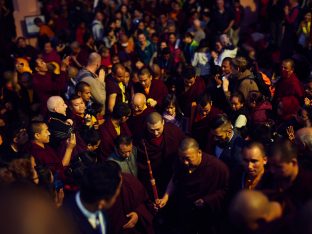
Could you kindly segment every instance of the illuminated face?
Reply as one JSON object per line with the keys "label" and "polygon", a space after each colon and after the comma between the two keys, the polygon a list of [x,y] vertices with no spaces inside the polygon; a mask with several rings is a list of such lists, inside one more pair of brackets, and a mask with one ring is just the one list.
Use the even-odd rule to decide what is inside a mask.
{"label": "illuminated face", "polygon": [[53,50],[52,46],[50,42],[46,43],[44,45],[44,50],[46,54],[48,54],[52,52]]}
{"label": "illuminated face", "polygon": [[146,106],[144,103],[138,102],[134,102],[133,101],[132,106],[133,113],[135,116],[140,114],[145,110]]}
{"label": "illuminated face", "polygon": [[42,124],[40,133],[35,133],[35,136],[36,140],[44,144],[45,144],[49,143],[50,137],[50,133],[48,129],[48,126],[46,124]]}
{"label": "illuminated face", "polygon": [[232,69],[231,64],[229,61],[223,61],[221,67],[223,74],[227,75],[232,73]]}
{"label": "illuminated face", "polygon": [[293,67],[292,69],[291,63],[287,62],[283,62],[281,68],[281,70],[282,78],[286,78],[290,77],[290,76],[293,72]]}
{"label": "illuminated face", "polygon": [[231,106],[234,111],[238,111],[239,110],[243,107],[243,103],[240,102],[238,97],[234,96],[231,98]]}
{"label": "illuminated face", "polygon": [[84,90],[80,93],[81,97],[85,102],[89,102],[91,98],[91,87],[87,86],[86,86],[82,89]]}
{"label": "illuminated face", "polygon": [[184,151],[179,151],[179,158],[181,162],[182,162],[185,167],[190,168],[195,168],[199,166],[201,161],[201,157],[202,153],[201,150],[192,148],[190,148]]}
{"label": "illuminated face", "polygon": [[169,105],[166,109],[166,111],[169,115],[174,116],[176,113],[176,109],[174,105]]}
{"label": "illuminated face", "polygon": [[157,138],[161,136],[164,130],[164,120],[160,121],[155,124],[153,124],[147,123],[147,129],[150,134],[154,137]]}
{"label": "illuminated face", "polygon": [[144,74],[139,76],[139,80],[140,84],[144,87],[142,88],[149,88],[151,84],[152,78],[152,76],[147,74]]}
{"label": "illuminated face", "polygon": [[264,166],[267,162],[267,158],[262,154],[261,150],[257,147],[253,147],[251,148],[245,148],[242,153],[243,165],[246,172],[250,177],[255,177],[257,176],[264,171]]}
{"label": "illuminated face", "polygon": [[129,84],[130,78],[130,73],[126,71],[125,73],[124,80],[124,84],[127,85]]}
{"label": "illuminated face", "polygon": [[79,98],[75,99],[71,101],[72,107],[72,109],[73,113],[79,115],[83,115],[85,113],[86,107],[84,102],[82,98]]}
{"label": "illuminated face", "polygon": [[132,152],[133,146],[131,142],[129,145],[123,144],[120,145],[118,149],[118,153],[121,157],[125,159],[130,157],[130,156]]}
{"label": "illuminated face", "polygon": [[47,72],[48,70],[47,64],[42,60],[44,59],[38,58],[36,61],[36,70],[40,72]]}

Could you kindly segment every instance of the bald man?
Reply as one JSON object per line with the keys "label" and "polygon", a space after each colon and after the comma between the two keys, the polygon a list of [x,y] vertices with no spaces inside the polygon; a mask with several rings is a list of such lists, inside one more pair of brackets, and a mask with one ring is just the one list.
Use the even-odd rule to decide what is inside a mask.
{"label": "bald man", "polygon": [[[282,206],[277,202],[270,202],[268,198],[262,193],[258,191],[243,190],[235,198],[230,208],[230,218],[232,222],[235,227],[240,229],[239,231],[247,232],[247,230],[251,231],[255,231],[263,228],[263,224],[271,222],[281,217],[282,215]],[[268,233],[266,232],[258,232],[261,233]]]}
{"label": "bald man", "polygon": [[174,161],[177,159],[178,149],[179,144],[184,137],[183,132],[179,128],[174,125],[169,123],[165,123],[161,115],[157,112],[153,112],[147,116],[146,120],[146,124],[145,128],[141,137],[135,139],[135,145],[137,146],[138,154],[137,160],[138,166],[138,177],[141,181],[150,194],[151,198],[153,198],[152,189],[149,178],[149,172],[147,164],[147,157],[145,151],[144,145],[145,143],[148,156],[150,160],[154,176],[155,177],[158,190],[160,196],[163,196],[164,193],[172,175],[172,169]]}
{"label": "bald man", "polygon": [[98,53],[94,52],[89,55],[87,66],[81,69],[78,73],[76,80],[77,83],[81,81],[83,81],[89,84],[91,88],[91,93],[92,99],[103,106],[103,110],[102,113],[105,113],[106,94],[105,83],[105,73],[103,69],[100,69],[99,75],[95,72],[100,68],[101,64],[101,57]]}
{"label": "bald man", "polygon": [[229,172],[226,165],[221,161],[210,155],[203,153],[195,139],[191,138],[185,138],[181,143],[179,147],[179,159],[175,167],[174,174],[168,186],[165,194],[162,199],[156,201],[160,209],[165,206],[169,199],[176,199],[176,209],[179,220],[179,233],[198,233],[202,234],[207,233],[214,233],[214,232],[220,223],[220,217],[224,201],[226,190],[228,186]]}
{"label": "bald man", "polygon": [[144,130],[146,123],[146,117],[151,113],[155,111],[153,107],[147,106],[146,99],[145,95],[141,93],[137,93],[133,95],[131,106],[132,110],[132,114],[127,123],[134,137],[137,137],[141,136],[144,131]]}
{"label": "bald man", "polygon": [[295,142],[297,146],[298,150],[298,159],[301,166],[308,170],[312,170],[312,128],[302,128],[298,130],[295,135]]}

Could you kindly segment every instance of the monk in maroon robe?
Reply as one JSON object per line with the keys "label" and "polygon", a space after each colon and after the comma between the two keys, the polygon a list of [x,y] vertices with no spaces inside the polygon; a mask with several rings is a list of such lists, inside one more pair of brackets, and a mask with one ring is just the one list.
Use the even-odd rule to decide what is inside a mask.
{"label": "monk in maroon robe", "polygon": [[142,93],[146,96],[147,100],[147,105],[154,108],[158,111],[161,111],[163,107],[163,103],[165,98],[168,94],[168,90],[165,84],[161,80],[157,80],[152,78],[151,72],[148,68],[144,68],[139,71],[139,83],[135,83],[134,86],[134,93]]}
{"label": "monk in maroon robe", "polygon": [[[48,98],[51,96],[61,96],[61,95],[66,88],[66,73],[62,71],[60,75],[53,75],[48,72],[47,64],[41,59],[39,57],[36,61],[36,68],[35,68],[37,72],[33,74],[33,89],[35,94],[37,95],[41,105],[41,112],[44,116],[47,112],[47,106],[46,106]],[[66,68],[62,69],[66,71]]]}
{"label": "monk in maroon robe", "polygon": [[[114,206],[107,211],[108,222],[110,228],[109,233],[120,233],[127,234],[125,233],[138,234],[150,234],[154,233],[152,222],[153,220],[153,216],[149,210],[147,206],[149,198],[147,193],[145,189],[138,179],[130,174],[122,174],[122,184],[120,193],[115,202]],[[128,224],[130,218],[129,213],[138,217],[137,221],[133,227]]]}
{"label": "monk in maroon robe", "polygon": [[73,150],[76,145],[75,135],[73,133],[68,141],[66,150],[65,154],[61,156],[56,153],[53,148],[47,145],[50,139],[50,133],[47,125],[43,122],[34,122],[31,126],[31,132],[30,136],[32,140],[29,152],[34,157],[37,164],[45,165],[49,167],[53,173],[58,173],[63,179],[64,175],[64,168],[69,165],[72,155]]}
{"label": "monk in maroon robe", "polygon": [[155,111],[154,108],[150,107],[147,106],[146,99],[145,95],[141,93],[136,93],[133,98],[132,101],[132,114],[129,118],[127,122],[128,125],[134,137],[138,137],[141,136],[144,131],[146,124],[146,117],[151,113]]}
{"label": "monk in maroon robe", "polygon": [[226,192],[228,186],[229,172],[225,164],[211,155],[206,154],[201,151],[198,144],[194,138],[186,138],[181,143],[179,149],[179,159],[175,168],[173,177],[169,184],[166,192],[162,199],[155,201],[159,208],[163,208],[167,203],[170,197],[176,201],[176,210],[179,222],[178,226],[180,233],[191,234],[196,233],[198,234],[215,233],[221,220],[222,209],[224,205],[224,200]]}
{"label": "monk in maroon robe", "polygon": [[114,149],[114,140],[120,135],[125,135],[130,136],[132,135],[128,127],[126,122],[129,117],[131,113],[131,111],[129,107],[126,103],[119,103],[115,105],[111,118],[110,118],[102,124],[99,128],[99,130],[101,138],[101,142],[100,146],[101,156],[103,160],[106,160],[113,151]]}
{"label": "monk in maroon robe", "polygon": [[191,66],[185,69],[183,73],[183,82],[179,82],[181,83],[177,86],[177,94],[180,105],[182,111],[186,117],[190,117],[191,115],[192,103],[197,101],[197,100],[200,96],[200,95],[204,93],[206,88],[204,80],[200,77],[196,77],[196,73],[195,69]]}
{"label": "monk in maroon robe", "polygon": [[146,122],[146,128],[143,135],[136,143],[138,158],[137,156],[138,170],[138,177],[141,181],[149,193],[152,198],[152,188],[150,182],[149,172],[147,164],[147,156],[145,152],[144,144],[145,144],[147,151],[148,156],[151,163],[153,173],[156,183],[159,195],[163,195],[165,191],[169,181],[172,175],[172,171],[173,165],[177,157],[177,152],[179,144],[184,137],[183,132],[179,128],[172,124],[165,123],[161,115],[157,112],[153,112],[147,117]]}

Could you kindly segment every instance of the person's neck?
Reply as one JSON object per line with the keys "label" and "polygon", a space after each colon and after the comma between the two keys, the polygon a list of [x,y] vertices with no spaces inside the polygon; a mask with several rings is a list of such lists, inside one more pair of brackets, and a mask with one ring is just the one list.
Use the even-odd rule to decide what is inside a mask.
{"label": "person's neck", "polygon": [[34,140],[33,143],[43,148],[45,148],[45,147],[44,143],[40,142],[36,140]]}
{"label": "person's neck", "polygon": [[92,65],[88,65],[84,68],[86,68],[86,70],[91,71],[89,72],[95,73],[97,69],[96,66]]}
{"label": "person's neck", "polygon": [[94,213],[99,210],[98,209],[98,208],[96,204],[92,204],[84,202],[81,198],[81,202],[84,208],[89,211],[89,212]]}
{"label": "person's neck", "polygon": [[82,118],[84,117],[84,113],[78,114],[80,113],[76,113],[74,114]]}
{"label": "person's neck", "polygon": [[120,121],[118,119],[114,119],[112,118],[111,120],[114,127],[119,127],[120,125]]}
{"label": "person's neck", "polygon": [[14,152],[18,152],[18,147],[16,143],[12,143],[11,146],[11,147]]}

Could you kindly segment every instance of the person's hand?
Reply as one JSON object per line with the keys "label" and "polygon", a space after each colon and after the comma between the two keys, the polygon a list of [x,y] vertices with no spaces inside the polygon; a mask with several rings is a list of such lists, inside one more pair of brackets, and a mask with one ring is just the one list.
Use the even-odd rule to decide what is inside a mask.
{"label": "person's hand", "polygon": [[62,61],[61,66],[61,71],[67,71],[65,70],[69,67],[71,58],[70,56],[66,56]]}
{"label": "person's hand", "polygon": [[295,134],[293,126],[289,126],[289,128],[288,126],[286,130],[289,140],[293,142],[295,139]]}
{"label": "person's hand", "polygon": [[150,97],[147,101],[147,105],[151,107],[155,107],[157,105],[157,101],[151,98]]}
{"label": "person's hand", "polygon": [[74,149],[76,145],[76,137],[74,133],[71,133],[71,135],[69,139],[67,141],[67,148],[70,149]]}
{"label": "person's hand", "polygon": [[73,125],[73,120],[72,119],[68,119],[64,122],[68,125],[72,125],[71,126]]}
{"label": "person's hand", "polygon": [[310,106],[311,104],[311,100],[309,98],[305,97],[304,99],[304,103],[306,106]]}
{"label": "person's hand", "polygon": [[138,221],[138,214],[135,212],[131,212],[125,216],[128,218],[130,218],[130,219],[124,226],[123,224],[123,229],[129,229],[134,228]]}
{"label": "person's hand", "polygon": [[105,81],[105,78],[106,74],[104,69],[102,67],[99,71],[98,80],[102,83],[106,82]]}
{"label": "person's hand", "polygon": [[203,199],[199,199],[195,201],[194,204],[197,208],[202,208],[204,205],[204,200]]}
{"label": "person's hand", "polygon": [[164,198],[158,199],[156,200],[154,204],[154,206],[156,209],[160,209],[164,207],[164,205],[165,207],[169,199],[169,195],[167,193],[162,197]]}
{"label": "person's hand", "polygon": [[222,84],[222,80],[220,74],[216,74],[214,77],[214,79],[216,83],[217,86],[221,86]]}

